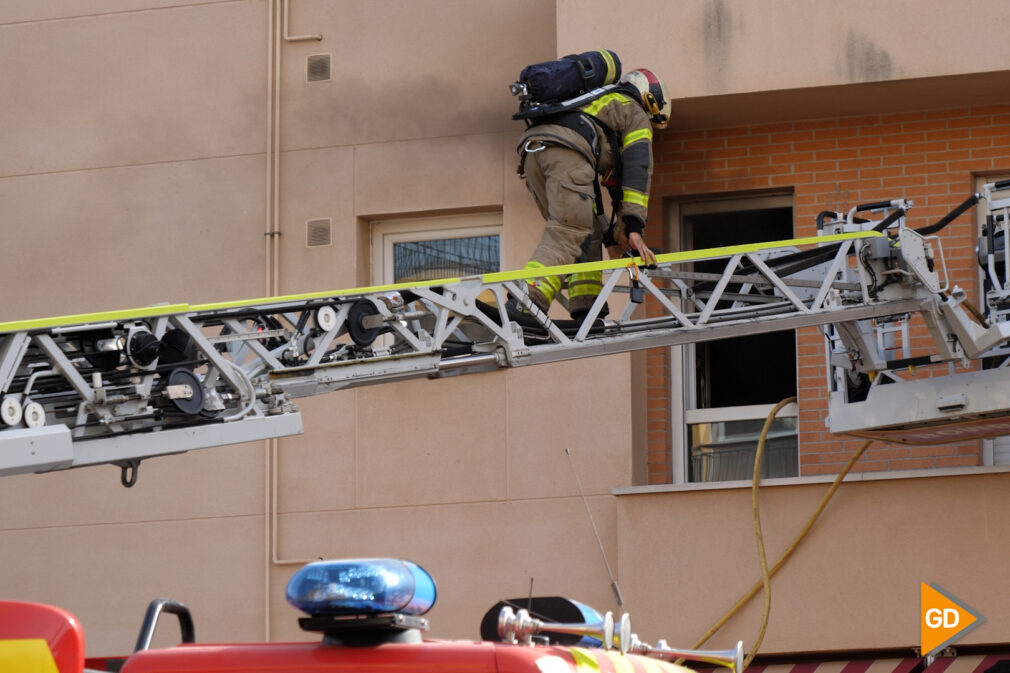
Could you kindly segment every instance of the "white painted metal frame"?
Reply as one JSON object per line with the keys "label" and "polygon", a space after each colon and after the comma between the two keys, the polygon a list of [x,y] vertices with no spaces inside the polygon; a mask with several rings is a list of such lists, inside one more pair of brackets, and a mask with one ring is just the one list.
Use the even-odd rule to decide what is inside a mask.
{"label": "white painted metal frame", "polygon": [[[912,313],[926,314],[941,342],[936,361],[971,358],[981,344],[996,343],[1010,336],[1001,329],[977,331],[967,326],[956,292],[944,299],[927,289],[933,280],[923,258],[894,277],[887,291],[874,295],[866,289],[870,278],[897,266],[894,248],[872,244],[874,234],[853,234],[810,249],[825,253],[813,272],[782,274],[780,260],[795,260],[794,242],[661,256],[657,269],[637,269],[620,261],[592,265],[603,273],[603,291],[583,322],[548,317],[529,300],[523,273],[503,273],[409,286],[394,286],[203,306],[155,308],[63,322],[32,321],[0,325],[0,475],[108,463],[123,467],[123,483],[142,458],[299,432],[302,426],[293,399],[340,389],[420,377],[432,378],[817,325],[833,325],[830,359],[836,389],[841,390],[848,374],[874,371],[886,364],[877,352],[871,321]],[[725,269],[717,275],[685,271],[698,259],[725,259]],[[629,298],[635,282],[652,301],[649,315]],[[621,312],[616,321],[597,318],[608,303]],[[587,268],[584,264],[541,272],[562,275]],[[877,267],[874,273],[849,265],[852,258]],[[45,443],[49,451],[24,450],[36,441]]]}

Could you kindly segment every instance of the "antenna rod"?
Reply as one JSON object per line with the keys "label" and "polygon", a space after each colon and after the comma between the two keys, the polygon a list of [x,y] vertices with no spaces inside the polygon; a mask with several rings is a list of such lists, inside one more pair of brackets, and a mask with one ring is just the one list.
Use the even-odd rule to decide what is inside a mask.
{"label": "antenna rod", "polygon": [[583,502],[604,562],[610,581],[612,590],[620,612],[624,613],[624,602],[617,582],[614,576],[609,563],[590,509],[582,487],[580,479],[572,458],[570,450],[566,447],[565,452],[576,482],[580,496]]}

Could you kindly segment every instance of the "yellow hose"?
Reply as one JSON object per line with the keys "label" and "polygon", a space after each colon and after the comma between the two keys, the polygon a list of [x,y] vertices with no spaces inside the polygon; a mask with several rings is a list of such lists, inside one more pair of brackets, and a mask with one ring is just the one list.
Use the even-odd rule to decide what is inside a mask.
{"label": "yellow hose", "polygon": [[760,511],[758,495],[761,465],[767,435],[779,411],[786,405],[796,401],[796,397],[790,397],[778,403],[772,410],[767,417],[761,432],[756,450],[752,482],[752,507],[754,520],[756,543],[762,573],[761,582],[764,596],[763,613],[762,619],[758,634],[754,641],[750,652],[743,662],[743,668],[749,666],[760,647],[766,631],[770,610],[771,599],[770,574],[767,562],[760,519]]}
{"label": "yellow hose", "polygon": [[868,440],[854,452],[800,532],[769,570],[765,556],[757,495],[760,475],[760,463],[767,434],[775,417],[782,407],[796,400],[788,397],[777,405],[768,416],[759,439],[755,460],[752,487],[752,502],[757,543],[762,572],[761,579],[719,620],[693,645],[691,649],[698,649],[721,628],[760,590],[764,589],[765,595],[764,612],[758,635],[751,651],[744,662],[744,668],[748,667],[758,651],[766,630],[770,611],[770,579],[780,569],[806,536],[848,473],[873,441]]}

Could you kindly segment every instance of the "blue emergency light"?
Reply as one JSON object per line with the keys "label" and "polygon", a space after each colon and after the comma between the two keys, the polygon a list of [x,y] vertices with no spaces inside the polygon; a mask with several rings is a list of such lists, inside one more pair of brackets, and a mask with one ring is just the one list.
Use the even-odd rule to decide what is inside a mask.
{"label": "blue emergency light", "polygon": [[433,579],[423,568],[409,561],[380,558],[312,562],[306,565],[293,575],[287,585],[286,598],[291,605],[311,616],[368,615],[395,613],[410,615],[423,615],[433,606],[436,596],[436,587]]}

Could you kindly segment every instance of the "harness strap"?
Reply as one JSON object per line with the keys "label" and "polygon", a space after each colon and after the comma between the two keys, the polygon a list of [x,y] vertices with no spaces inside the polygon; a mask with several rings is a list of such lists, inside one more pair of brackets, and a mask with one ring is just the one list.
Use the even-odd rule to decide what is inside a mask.
{"label": "harness strap", "polygon": [[[603,149],[595,123],[603,133],[609,147],[611,158],[612,170],[615,186],[607,188],[611,199],[611,214],[609,227],[604,237],[605,245],[612,245],[615,241],[613,233],[616,225],[616,213],[621,199],[620,188],[622,181],[621,141],[617,133],[607,124],[597,117],[580,110],[567,110],[536,120],[527,120],[528,127],[551,123],[575,131],[585,139],[593,154],[594,169],[598,168],[600,155]],[[594,170],[594,202],[596,213],[604,213],[604,207],[599,172]],[[529,150],[525,144],[520,154],[518,170],[520,176],[524,175],[525,160]]]}
{"label": "harness strap", "polygon": [[[614,185],[607,187],[611,200],[611,214],[609,226],[604,235],[603,242],[608,247],[616,242],[614,231],[616,224],[616,215],[621,197],[620,191],[623,180],[623,166],[621,154],[621,141],[617,133],[607,124],[597,117],[586,114],[602,128],[610,146],[613,179]],[[598,208],[598,212],[603,212],[599,175],[597,174],[594,183]]]}

